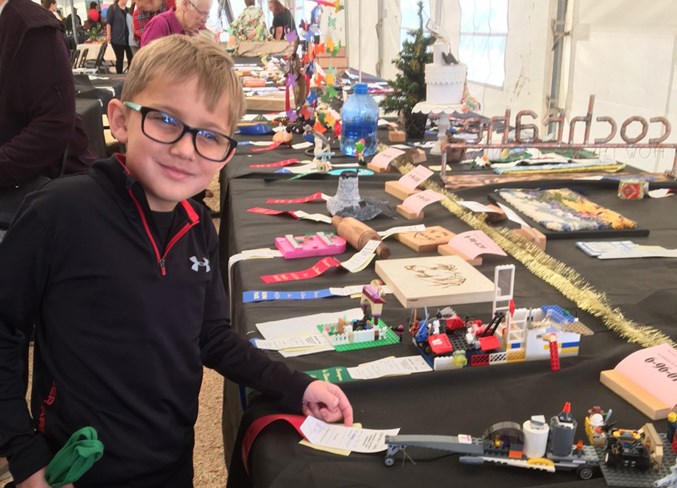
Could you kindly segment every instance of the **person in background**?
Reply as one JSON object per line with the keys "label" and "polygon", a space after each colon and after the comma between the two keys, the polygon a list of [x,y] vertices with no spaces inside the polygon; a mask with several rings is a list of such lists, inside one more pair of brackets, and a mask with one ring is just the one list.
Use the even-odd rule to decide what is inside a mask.
{"label": "person in background", "polygon": [[245,0],[246,7],[235,21],[233,21],[230,27],[233,35],[239,40],[250,41],[266,41],[271,37],[266,27],[264,17],[263,11],[255,5],[255,0]]}
{"label": "person in background", "polygon": [[[270,358],[233,329],[218,260],[218,236],[206,210],[187,198],[212,180],[231,159],[238,143],[231,137],[245,109],[244,96],[231,59],[218,44],[201,36],[167,36],[141,49],[128,74],[120,100],[114,99],[107,105],[111,131],[128,151],[96,162],[87,174],[56,180],[30,195],[0,247],[0,406],[0,455],[7,455],[11,471],[20,487],[48,488],[44,475],[51,458],[81,426],[93,426],[104,446],[104,454],[77,483],[78,488],[105,487],[192,488],[194,429],[204,366],[265,394],[281,411],[308,414],[326,421],[353,425],[353,408],[340,386],[314,379]],[[22,340],[35,329],[36,344],[30,413],[24,398],[27,386],[21,362]]]}
{"label": "person in background", "polygon": [[64,21],[67,27],[65,28],[70,29],[72,29],[72,19],[74,16],[75,20],[76,28],[79,29],[83,27],[82,21],[80,17],[77,13],[77,8],[74,7],[72,10],[72,13],[68,15]]}
{"label": "person in background", "polygon": [[286,34],[297,29],[292,15],[289,9],[282,4],[279,0],[268,0],[268,9],[273,13],[273,19],[271,28],[271,32],[274,40],[283,40]]}
{"label": "person in background", "polygon": [[[0,0],[0,188],[19,185],[41,176],[52,178],[62,173],[66,148],[71,152],[74,144],[88,146],[88,141],[83,131],[76,131],[75,91],[70,58],[64,36],[64,25],[49,11],[30,0]],[[72,171],[86,169],[86,164]]]}
{"label": "person in background", "polygon": [[56,0],[42,0],[41,2],[43,7],[52,12],[55,17],[60,21],[61,21],[61,19],[58,14],[57,11],[57,4]]}
{"label": "person in background", "polygon": [[156,16],[146,25],[139,47],[143,47],[153,40],[173,34],[195,34],[203,27],[209,15],[211,0],[177,0],[176,7]]}
{"label": "person in background", "polygon": [[129,34],[127,20],[127,7],[126,9],[127,0],[115,0],[113,4],[108,8],[106,15],[106,40],[113,48],[116,58],[116,73],[123,73],[124,57],[126,52],[128,65],[131,63],[133,55],[129,43]]}
{"label": "person in background", "polygon": [[139,46],[138,42],[136,41],[133,26],[133,14],[136,10],[137,0],[132,0],[132,4],[130,8],[127,13],[126,17],[128,33],[128,42],[133,55],[135,55],[138,50]]}
{"label": "person in background", "polygon": [[136,8],[133,14],[133,21],[134,37],[139,47],[140,46],[143,33],[147,24],[155,15],[169,10],[175,7],[175,3],[174,0],[137,0]]}
{"label": "person in background", "polygon": [[99,9],[98,11],[98,6],[97,2],[90,2],[89,6],[88,15],[88,19],[92,25],[96,25],[101,23],[101,15]]}

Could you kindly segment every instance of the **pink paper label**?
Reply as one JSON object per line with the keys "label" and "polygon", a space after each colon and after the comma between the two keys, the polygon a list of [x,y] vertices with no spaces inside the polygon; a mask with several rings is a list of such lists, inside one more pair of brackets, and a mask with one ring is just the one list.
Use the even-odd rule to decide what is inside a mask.
{"label": "pink paper label", "polygon": [[417,215],[420,214],[423,208],[428,205],[435,202],[441,201],[444,197],[443,195],[432,190],[426,190],[410,196],[403,201],[402,206],[410,212]]}
{"label": "pink paper label", "polygon": [[390,162],[397,157],[405,153],[403,151],[393,147],[389,147],[389,148],[375,155],[371,161],[370,164],[374,165],[381,169],[387,168]]}
{"label": "pink paper label", "polygon": [[398,180],[399,184],[408,189],[413,190],[419,185],[429,178],[434,172],[426,167],[421,165],[419,165]]}
{"label": "pink paper label", "polygon": [[452,247],[471,259],[474,259],[478,256],[484,254],[493,254],[503,256],[507,255],[490,237],[483,232],[478,230],[474,230],[458,234],[449,241],[448,245]]}
{"label": "pink paper label", "polygon": [[640,350],[630,355],[620,362],[615,368],[617,372],[666,403],[667,405],[672,406],[677,404],[677,350],[666,344]]}

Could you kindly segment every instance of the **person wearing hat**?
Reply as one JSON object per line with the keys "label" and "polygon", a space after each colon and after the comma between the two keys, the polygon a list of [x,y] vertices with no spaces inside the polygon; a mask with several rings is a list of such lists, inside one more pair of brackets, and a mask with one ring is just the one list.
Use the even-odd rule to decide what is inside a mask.
{"label": "person wearing hat", "polygon": [[268,0],[268,9],[273,13],[273,19],[271,28],[271,32],[273,39],[278,40],[284,39],[285,35],[290,32],[296,30],[296,26],[292,15],[289,9],[278,0]]}

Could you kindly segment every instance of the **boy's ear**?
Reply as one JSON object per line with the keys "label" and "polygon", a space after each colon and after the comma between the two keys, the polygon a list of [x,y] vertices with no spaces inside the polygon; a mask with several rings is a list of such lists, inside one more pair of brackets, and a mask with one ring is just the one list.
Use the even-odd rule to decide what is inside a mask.
{"label": "boy's ear", "polygon": [[113,136],[122,144],[126,144],[128,139],[127,120],[128,110],[119,99],[112,99],[108,105],[108,117],[110,129]]}

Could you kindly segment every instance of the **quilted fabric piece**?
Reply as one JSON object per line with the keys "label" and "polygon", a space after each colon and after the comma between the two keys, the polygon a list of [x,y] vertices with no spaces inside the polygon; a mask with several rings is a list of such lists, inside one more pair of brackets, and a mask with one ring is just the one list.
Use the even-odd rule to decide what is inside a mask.
{"label": "quilted fabric piece", "polygon": [[632,229],[636,227],[636,222],[629,219],[618,213],[594,203],[578,193],[566,188],[560,189],[511,189],[497,190],[498,195],[515,209],[549,230],[557,232],[568,232],[585,230],[626,229]]}

